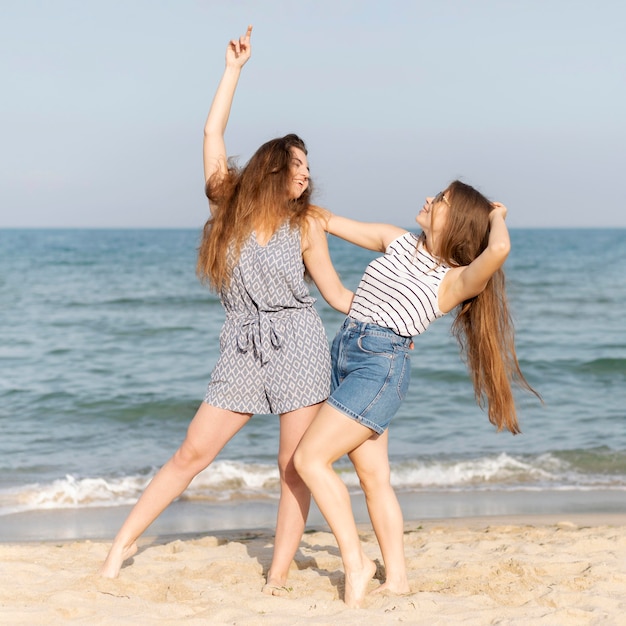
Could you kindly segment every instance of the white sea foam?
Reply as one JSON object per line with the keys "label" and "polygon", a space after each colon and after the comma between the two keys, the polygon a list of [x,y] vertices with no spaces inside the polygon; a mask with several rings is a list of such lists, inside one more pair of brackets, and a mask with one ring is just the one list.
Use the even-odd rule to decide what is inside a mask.
{"label": "white sea foam", "polygon": [[503,453],[498,455],[463,461],[452,461],[448,463],[440,460],[429,462],[415,462],[399,466],[392,474],[392,482],[399,487],[451,487],[475,485],[487,483],[502,486],[509,484],[522,484],[539,481],[552,482],[558,480],[558,474],[550,471],[534,462],[528,462]]}
{"label": "white sea foam", "polygon": [[[502,454],[466,460],[415,460],[392,464],[392,483],[397,490],[407,491],[506,490],[581,490],[597,489],[626,490],[623,477],[603,474],[583,474],[573,471],[569,463],[550,454],[526,458]],[[0,515],[29,510],[133,505],[152,478],[151,474],[112,478],[94,477],[80,478],[70,475],[47,484],[32,484],[17,488],[0,490]],[[187,500],[222,501],[241,499],[276,499],[279,495],[279,475],[276,465],[225,460],[216,462],[194,479],[182,497]],[[359,489],[358,478],[350,463],[340,462],[336,469],[344,482],[353,493]]]}
{"label": "white sea foam", "polygon": [[[77,478],[72,475],[67,475],[46,485],[37,483],[0,491],[0,515],[29,510],[67,508],[111,506],[119,506],[135,503],[153,476],[128,476],[120,478]],[[276,497],[279,492],[279,477],[277,467],[259,464],[249,464],[233,461],[218,461],[197,476],[183,495],[187,499],[216,500],[226,500],[245,497]]]}

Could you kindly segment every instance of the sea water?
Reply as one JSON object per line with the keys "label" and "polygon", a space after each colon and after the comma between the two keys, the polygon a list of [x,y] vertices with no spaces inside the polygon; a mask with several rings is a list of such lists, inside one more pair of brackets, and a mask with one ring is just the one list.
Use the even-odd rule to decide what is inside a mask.
{"label": "sea water", "polygon": [[[49,509],[122,506],[134,502],[154,473],[178,447],[201,399],[218,353],[218,336],[224,316],[219,300],[195,277],[195,262],[200,233],[195,230],[0,230],[0,515]],[[496,432],[475,401],[470,380],[450,330],[450,315],[436,322],[414,342],[411,390],[389,429],[393,484],[400,493],[469,494],[495,490],[503,494],[607,491],[617,507],[626,508],[626,230],[513,230],[512,251],[505,267],[510,305],[515,323],[517,352],[526,379],[543,396],[543,404],[527,392],[515,392],[523,435]],[[215,463],[193,481],[181,500],[205,502],[277,499],[279,484],[276,464],[278,417],[259,414],[226,447]],[[346,286],[354,289],[372,253],[330,237],[331,256]],[[330,340],[343,319],[313,291]],[[342,460],[335,465],[352,491],[359,485],[349,463]]]}

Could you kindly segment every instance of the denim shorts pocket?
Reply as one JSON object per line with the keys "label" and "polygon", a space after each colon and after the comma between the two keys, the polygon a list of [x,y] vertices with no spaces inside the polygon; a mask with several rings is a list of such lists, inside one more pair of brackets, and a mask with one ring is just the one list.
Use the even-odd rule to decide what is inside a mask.
{"label": "denim shorts pocket", "polygon": [[372,334],[362,334],[358,339],[358,346],[361,351],[367,354],[381,356],[388,358],[393,358],[393,348],[388,337],[374,335]]}
{"label": "denim shorts pocket", "polygon": [[398,395],[400,400],[404,400],[409,387],[411,370],[410,359],[410,355],[406,353],[400,353],[396,356],[398,361],[397,366],[400,369],[397,386]]}

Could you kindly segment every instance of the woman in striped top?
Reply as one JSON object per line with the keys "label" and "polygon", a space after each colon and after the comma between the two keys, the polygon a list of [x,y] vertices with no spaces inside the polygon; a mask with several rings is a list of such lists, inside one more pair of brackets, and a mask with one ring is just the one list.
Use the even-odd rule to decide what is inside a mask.
{"label": "woman in striped top", "polygon": [[336,537],[345,569],[345,603],[352,607],[359,607],[376,566],[362,551],[346,487],[334,471],[331,464],[348,453],[358,475],[366,497],[368,509],[385,564],[386,580],[376,591],[409,593],[404,557],[402,512],[390,482],[387,426],[404,398],[410,379],[409,353],[413,336],[423,333],[431,322],[456,308],[452,329],[466,358],[479,406],[487,405],[488,418],[498,430],[507,429],[514,434],[520,433],[511,387],[512,381],[536,394],[520,372],[514,346],[514,333],[507,306],[502,267],[511,247],[505,220],[507,207],[490,201],[470,186],[456,180],[434,198],[428,197],[416,220],[423,232],[418,236],[392,225],[363,223],[327,213],[327,231],[359,246],[386,253],[369,264],[355,294],[349,314],[333,343],[333,391],[302,439],[295,456],[296,468],[309,488]]}

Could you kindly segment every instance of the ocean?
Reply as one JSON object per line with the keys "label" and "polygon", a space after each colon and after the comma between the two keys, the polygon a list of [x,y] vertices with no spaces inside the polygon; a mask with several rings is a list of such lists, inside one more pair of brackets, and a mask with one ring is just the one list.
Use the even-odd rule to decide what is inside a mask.
{"label": "ocean", "polygon": [[[195,277],[195,259],[200,233],[196,230],[4,230],[0,232],[0,524],[17,532],[14,520],[63,511],[127,511],[155,472],[176,450],[203,395],[218,349],[218,336],[224,316],[219,300]],[[505,266],[510,304],[515,322],[517,354],[526,379],[542,394],[544,404],[526,392],[516,393],[522,434],[496,433],[474,399],[473,390],[445,316],[414,342],[411,389],[389,432],[393,483],[412,515],[445,516],[543,510],[626,511],[626,230],[512,229],[512,252]],[[257,416],[231,441],[211,467],[197,477],[179,501],[179,506],[202,507],[202,523],[211,529],[211,511],[261,504],[272,509],[278,500],[277,416]],[[330,237],[331,256],[346,286],[354,288],[372,253]],[[317,306],[331,340],[343,318],[318,296]],[[344,459],[335,466],[357,498],[359,485],[349,463]],[[71,531],[80,537],[90,533],[78,525]],[[40,522],[38,538],[48,537]]]}

